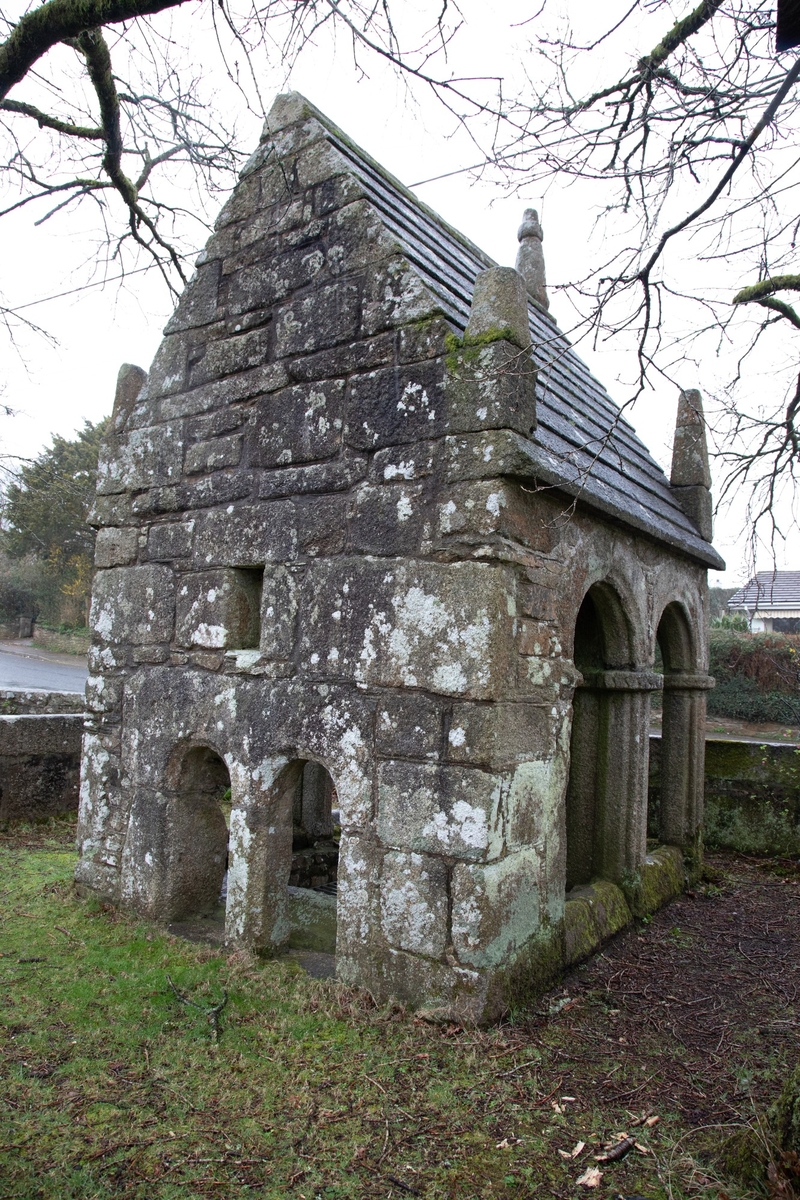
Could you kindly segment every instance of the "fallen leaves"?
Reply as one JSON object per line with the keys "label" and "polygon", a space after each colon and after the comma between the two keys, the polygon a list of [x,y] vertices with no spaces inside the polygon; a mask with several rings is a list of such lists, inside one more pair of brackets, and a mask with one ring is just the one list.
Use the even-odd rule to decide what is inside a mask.
{"label": "fallen leaves", "polygon": [[496,1143],[496,1149],[510,1150],[515,1146],[520,1145],[522,1140],[511,1135],[506,1135],[500,1142]]}

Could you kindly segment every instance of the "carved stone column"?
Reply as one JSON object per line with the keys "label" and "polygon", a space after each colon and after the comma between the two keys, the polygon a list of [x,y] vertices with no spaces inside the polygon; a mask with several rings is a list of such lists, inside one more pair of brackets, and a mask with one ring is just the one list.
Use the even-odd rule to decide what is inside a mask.
{"label": "carved stone column", "polygon": [[567,886],[587,882],[596,876],[621,884],[637,875],[646,856],[650,692],[661,689],[662,677],[651,672],[616,670],[585,672],[583,684],[576,690],[570,776],[567,804]]}
{"label": "carved stone column", "polygon": [[697,873],[701,863],[704,777],[706,694],[714,685],[714,679],[707,675],[674,672],[664,675],[661,767],[660,840],[665,844],[678,846],[683,850],[690,874]]}

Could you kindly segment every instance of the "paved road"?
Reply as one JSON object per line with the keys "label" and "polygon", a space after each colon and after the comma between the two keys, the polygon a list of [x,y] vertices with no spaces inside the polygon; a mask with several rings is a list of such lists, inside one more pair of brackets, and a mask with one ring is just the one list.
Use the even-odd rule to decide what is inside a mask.
{"label": "paved road", "polygon": [[42,690],[72,692],[83,692],[88,672],[84,659],[78,656],[56,653],[34,647],[30,641],[0,641],[0,689]]}

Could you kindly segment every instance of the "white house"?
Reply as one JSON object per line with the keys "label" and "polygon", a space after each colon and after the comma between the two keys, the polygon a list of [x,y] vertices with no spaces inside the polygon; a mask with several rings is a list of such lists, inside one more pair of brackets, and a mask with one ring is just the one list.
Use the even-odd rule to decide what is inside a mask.
{"label": "white house", "polygon": [[728,602],[728,608],[731,614],[741,614],[745,616],[752,632],[767,632],[800,633],[800,571],[764,571],[756,574],[746,586],[735,593]]}

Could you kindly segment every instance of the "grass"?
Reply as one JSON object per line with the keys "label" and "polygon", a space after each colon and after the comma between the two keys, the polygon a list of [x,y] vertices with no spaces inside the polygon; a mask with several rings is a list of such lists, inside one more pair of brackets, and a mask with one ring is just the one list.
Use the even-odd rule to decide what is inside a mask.
{"label": "grass", "polygon": [[[536,1019],[483,1031],[427,1025],[399,1006],[375,1007],[368,995],[309,978],[288,958],[264,961],[178,940],[156,927],[77,897],[70,882],[75,860],[67,824],[0,837],[0,977],[4,999],[0,1012],[0,1197],[90,1200],[252,1196],[324,1200],[418,1196],[447,1199],[638,1195],[657,1200],[719,1196],[721,1184],[689,1154],[692,1130],[665,1106],[651,1129],[634,1105],[640,1079],[611,1039],[596,1038],[597,1068],[613,1079],[610,1098],[580,1089],[570,1077],[568,1031],[558,1020],[564,1005],[546,998]],[[603,1145],[629,1129],[643,1148],[604,1168],[600,1187],[591,1192],[576,1183]],[[201,1008],[218,1005],[227,992],[218,1041],[204,1012],[180,1003],[167,979]],[[581,1140],[588,1146],[575,1160],[562,1157]],[[740,1194],[729,1181],[724,1188],[731,1200]]]}

